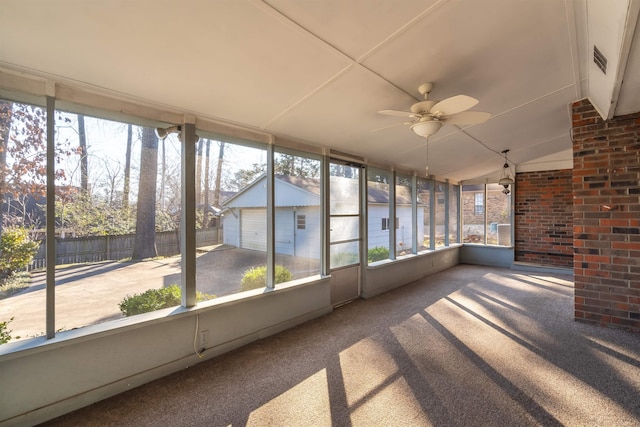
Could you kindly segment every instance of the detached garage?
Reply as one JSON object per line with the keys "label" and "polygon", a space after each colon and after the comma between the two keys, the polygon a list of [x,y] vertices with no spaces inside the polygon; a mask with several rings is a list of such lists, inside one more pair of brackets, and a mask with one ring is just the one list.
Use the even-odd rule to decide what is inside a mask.
{"label": "detached garage", "polygon": [[[286,175],[275,175],[275,253],[320,260],[320,246],[317,239],[320,229],[320,180]],[[266,176],[261,176],[252,184],[228,199],[223,204],[224,244],[252,250],[266,251],[267,231],[266,196]],[[368,207],[369,234],[368,245],[370,249],[377,246],[389,247],[389,193],[387,184],[369,182]],[[401,186],[396,195],[396,227],[399,231],[396,250],[400,250],[406,245],[405,238],[412,232],[404,229],[412,222],[411,213],[411,194]],[[352,203],[357,192],[357,187],[348,188],[358,181],[337,179],[331,181],[331,192],[333,201]],[[423,211],[418,209],[418,235],[422,238],[424,234],[424,224]]]}
{"label": "detached garage", "polygon": [[[315,259],[320,259],[320,249],[317,238],[320,227],[320,189],[318,180],[278,174],[275,178],[275,239],[276,253]],[[262,176],[254,181],[254,183],[224,202],[223,206],[224,222],[224,243],[246,249],[266,251],[267,230],[266,199],[266,177]]]}

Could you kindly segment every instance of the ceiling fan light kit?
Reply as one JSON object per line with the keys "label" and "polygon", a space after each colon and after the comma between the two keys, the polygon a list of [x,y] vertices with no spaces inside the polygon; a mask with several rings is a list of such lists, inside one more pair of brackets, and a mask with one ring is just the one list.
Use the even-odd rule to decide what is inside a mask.
{"label": "ceiling fan light kit", "polygon": [[410,127],[416,135],[427,138],[436,133],[440,129],[443,124],[440,120],[427,120],[425,121],[420,121],[411,125]]}

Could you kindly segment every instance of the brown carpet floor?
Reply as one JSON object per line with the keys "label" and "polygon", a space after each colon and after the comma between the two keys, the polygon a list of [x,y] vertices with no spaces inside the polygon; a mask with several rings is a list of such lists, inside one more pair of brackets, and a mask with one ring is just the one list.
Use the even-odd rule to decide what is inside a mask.
{"label": "brown carpet floor", "polygon": [[640,426],[640,335],[578,323],[573,320],[573,277],[466,265],[461,265],[369,300],[357,300],[323,317],[51,421],[48,426],[464,426]]}

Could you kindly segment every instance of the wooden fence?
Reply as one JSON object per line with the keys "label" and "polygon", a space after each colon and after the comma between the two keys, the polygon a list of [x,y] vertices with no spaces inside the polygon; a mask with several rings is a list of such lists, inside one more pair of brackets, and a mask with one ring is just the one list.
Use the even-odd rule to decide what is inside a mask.
{"label": "wooden fence", "polygon": [[[56,238],[56,265],[103,261],[124,259],[132,256],[135,239],[135,234],[127,235],[103,236],[96,236],[72,238]],[[159,256],[172,256],[180,253],[179,230],[173,231],[156,233],[156,248]],[[222,242],[222,229],[216,228],[196,229],[196,246],[200,247],[214,245]],[[46,267],[46,241],[41,239],[41,244],[29,270],[38,269]]]}

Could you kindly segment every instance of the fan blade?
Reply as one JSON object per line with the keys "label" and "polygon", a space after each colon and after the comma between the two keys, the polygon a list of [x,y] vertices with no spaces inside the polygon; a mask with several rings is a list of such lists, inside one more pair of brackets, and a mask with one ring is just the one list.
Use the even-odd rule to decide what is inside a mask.
{"label": "fan blade", "polygon": [[474,106],[479,102],[477,99],[464,95],[457,95],[441,101],[436,104],[431,108],[430,113],[436,117],[446,116],[450,116],[466,110]]}
{"label": "fan blade", "polygon": [[491,116],[491,114],[487,112],[473,111],[464,111],[448,117],[442,117],[441,120],[447,125],[475,125],[483,123],[488,120]]}
{"label": "fan blade", "polygon": [[408,117],[414,117],[415,115],[414,113],[410,112],[401,111],[395,110],[382,110],[377,112],[380,114],[393,116]]}
{"label": "fan blade", "polygon": [[405,122],[401,123],[398,123],[391,125],[375,129],[374,129],[369,132],[375,132],[390,128],[401,125],[408,125],[412,123],[413,122]]}

